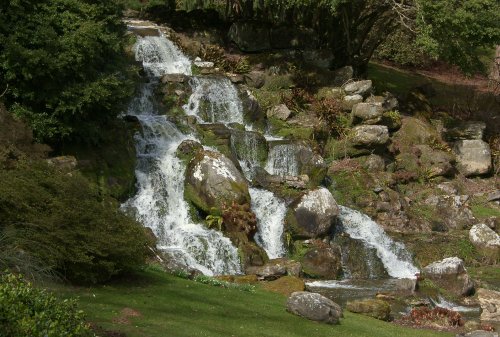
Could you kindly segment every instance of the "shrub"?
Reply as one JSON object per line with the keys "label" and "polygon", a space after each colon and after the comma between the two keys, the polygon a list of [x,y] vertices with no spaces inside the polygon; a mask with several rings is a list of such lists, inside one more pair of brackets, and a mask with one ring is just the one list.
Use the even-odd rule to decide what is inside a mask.
{"label": "shrub", "polygon": [[93,283],[105,281],[114,275],[137,268],[143,264],[148,253],[147,245],[151,243],[140,224],[119,211],[117,203],[102,195],[82,176],[78,172],[62,173],[42,162],[28,164],[20,163],[16,169],[0,171],[0,231],[14,229],[19,235],[14,241],[18,251],[25,252],[59,273],[63,278],[82,283]]}
{"label": "shrub", "polygon": [[35,288],[29,283],[25,282],[21,277],[11,274],[7,274],[1,277],[0,288],[0,337],[59,337],[63,336],[70,337],[89,337],[94,335],[85,322],[83,312],[77,309],[76,300],[60,300],[43,290]]}
{"label": "shrub", "polygon": [[3,97],[10,111],[29,122],[37,140],[54,143],[69,137],[87,141],[98,141],[99,131],[122,110],[128,98],[133,92],[133,84],[124,51],[124,40],[125,26],[121,20],[120,8],[115,1],[105,0],[59,0],[15,1],[0,1],[0,78],[4,79],[8,89]]}
{"label": "shrub", "polygon": [[317,100],[312,104],[312,108],[313,112],[317,115],[320,120],[325,123],[329,131],[330,135],[337,137],[341,137],[346,135],[349,128],[350,121],[348,117],[344,114],[341,104],[338,100],[330,98],[326,98]]}

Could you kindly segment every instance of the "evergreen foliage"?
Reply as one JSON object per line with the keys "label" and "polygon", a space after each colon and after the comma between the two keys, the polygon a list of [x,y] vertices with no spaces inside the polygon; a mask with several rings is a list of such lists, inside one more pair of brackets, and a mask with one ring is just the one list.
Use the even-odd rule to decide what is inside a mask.
{"label": "evergreen foliage", "polygon": [[85,322],[83,312],[77,309],[75,300],[59,300],[48,292],[35,288],[29,283],[25,282],[21,277],[10,274],[6,274],[0,278],[0,337],[59,337],[63,336],[70,337],[90,337],[94,335]]}
{"label": "evergreen foliage", "polygon": [[63,139],[72,138],[94,142],[99,139],[99,130],[122,109],[133,90],[133,85],[123,51],[125,27],[121,20],[121,7],[113,0],[42,0],[38,1],[6,0],[0,3],[0,77],[5,82],[0,84],[0,91],[7,89],[4,96],[7,107],[17,115],[28,121],[39,141],[55,143]]}
{"label": "evergreen foliage", "polygon": [[[42,162],[27,164],[20,162],[15,169],[4,169],[0,171],[0,232],[18,233],[13,238],[10,234],[9,246],[14,255],[23,252],[25,256],[42,262],[44,266],[56,272],[64,278],[79,283],[93,283],[102,282],[119,273],[134,270],[143,264],[148,253],[147,245],[152,245],[141,225],[121,212],[114,201],[98,194],[97,189],[90,185],[86,179],[77,172],[64,173]],[[0,264],[18,270],[24,270],[17,264],[12,266],[12,256],[3,256],[4,260]]]}

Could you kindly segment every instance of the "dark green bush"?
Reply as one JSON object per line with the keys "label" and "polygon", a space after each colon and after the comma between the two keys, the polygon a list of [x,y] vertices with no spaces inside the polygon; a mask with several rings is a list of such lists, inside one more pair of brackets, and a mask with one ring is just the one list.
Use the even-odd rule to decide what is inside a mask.
{"label": "dark green bush", "polygon": [[59,171],[43,162],[27,164],[20,163],[15,169],[0,169],[0,231],[12,230],[19,235],[14,246],[40,261],[53,270],[59,273],[61,277],[79,283],[93,283],[105,281],[114,275],[137,268],[143,264],[148,253],[147,245],[151,243],[142,226],[119,210],[115,200],[100,195],[79,172],[65,173]]}
{"label": "dark green bush", "polygon": [[132,94],[134,88],[124,51],[124,40],[125,26],[121,20],[121,8],[114,0],[51,0],[25,1],[3,0],[0,4],[0,83],[0,94],[7,88],[3,97],[9,110],[29,122],[37,140],[54,144],[63,139],[72,138],[96,142],[99,138],[99,131],[123,109],[123,105]]}
{"label": "dark green bush", "polygon": [[35,288],[29,283],[25,282],[21,277],[10,274],[1,277],[0,282],[0,337],[89,337],[94,335],[85,322],[83,312],[78,310],[76,304],[76,300],[59,300],[52,295],[43,290]]}

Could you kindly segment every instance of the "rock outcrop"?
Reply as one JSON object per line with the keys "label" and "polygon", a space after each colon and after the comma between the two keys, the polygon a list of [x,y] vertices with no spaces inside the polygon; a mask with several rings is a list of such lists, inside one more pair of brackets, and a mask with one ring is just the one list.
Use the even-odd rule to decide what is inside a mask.
{"label": "rock outcrop", "polygon": [[342,310],[340,306],[331,300],[317,293],[305,292],[295,292],[288,298],[286,306],[287,311],[299,316],[301,316],[311,320],[331,324],[337,324],[343,316]]}
{"label": "rock outcrop", "polygon": [[496,261],[500,259],[500,236],[494,231],[485,224],[477,224],[472,227],[469,232],[469,238],[473,245],[484,255]]}
{"label": "rock outcrop", "polygon": [[338,206],[333,196],[328,189],[321,187],[306,193],[297,199],[291,206],[287,215],[287,226],[294,237],[299,238],[315,238],[329,233],[334,222],[339,212]]}
{"label": "rock outcrop", "polygon": [[492,160],[490,147],[487,143],[481,140],[459,140],[454,144],[453,150],[457,157],[457,168],[463,175],[467,177],[488,174],[492,168]]}
{"label": "rock outcrop", "polygon": [[386,301],[378,299],[367,299],[365,300],[359,300],[351,301],[347,303],[346,308],[349,312],[357,313],[375,318],[381,320],[388,321],[390,318],[391,309],[390,305]]}
{"label": "rock outcrop", "polygon": [[469,276],[465,268],[463,260],[457,257],[450,257],[442,260],[434,262],[422,269],[422,276],[431,280],[440,287],[445,289],[458,296],[467,296],[472,294],[474,290],[474,284],[472,280]]}
{"label": "rock outcrop", "polygon": [[250,200],[248,189],[247,181],[234,165],[233,162],[223,155],[212,151],[199,151],[189,163],[186,170],[185,193],[186,199],[191,202],[196,206],[207,213],[219,214],[224,206],[228,206],[235,202],[239,204],[248,204]]}
{"label": "rock outcrop", "polygon": [[328,279],[336,279],[340,277],[342,273],[342,261],[341,252],[338,246],[327,246],[323,247],[316,247],[309,250],[305,253],[301,260],[303,273],[310,277]]}

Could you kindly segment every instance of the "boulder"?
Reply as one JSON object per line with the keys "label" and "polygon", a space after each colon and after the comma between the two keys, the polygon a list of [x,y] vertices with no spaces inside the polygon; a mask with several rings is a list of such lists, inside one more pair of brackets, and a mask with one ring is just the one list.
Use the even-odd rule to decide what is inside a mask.
{"label": "boulder", "polygon": [[390,318],[391,309],[390,305],[386,301],[379,299],[367,299],[363,300],[348,301],[346,305],[346,309],[351,312],[360,314],[372,317],[381,320],[388,321]]}
{"label": "boulder", "polygon": [[248,86],[259,89],[260,88],[265,85],[265,72],[261,71],[254,70],[244,75],[245,82]]}
{"label": "boulder", "polygon": [[450,176],[453,172],[453,165],[455,161],[455,157],[451,153],[441,150],[434,149],[427,145],[418,145],[414,147],[418,150],[419,156],[419,162],[422,170],[427,178],[432,178],[440,176]]}
{"label": "boulder", "polygon": [[189,163],[186,170],[185,189],[185,195],[186,199],[205,212],[211,214],[220,214],[223,207],[230,205],[234,202],[238,204],[249,204],[250,199],[247,182],[243,176],[235,166],[231,160],[219,153],[203,150],[205,151],[199,151]]}
{"label": "boulder", "polygon": [[367,171],[372,172],[381,172],[385,171],[385,161],[381,156],[374,154],[370,154],[372,155],[357,158],[358,161]]}
{"label": "boulder", "polygon": [[328,279],[336,279],[340,277],[342,273],[342,261],[341,252],[338,246],[326,246],[324,247],[316,247],[306,252],[301,260],[303,272],[310,277]]}
{"label": "boulder", "polygon": [[304,194],[292,203],[287,215],[287,224],[293,236],[297,238],[316,238],[328,234],[339,212],[339,208],[332,194],[325,188],[321,187]]}
{"label": "boulder", "polygon": [[248,120],[254,123],[264,123],[264,118],[265,116],[259,103],[257,99],[255,98],[250,90],[243,90],[240,94],[240,98],[242,102],[243,107],[244,115]]}
{"label": "boulder", "polygon": [[245,52],[256,52],[271,49],[270,32],[269,28],[260,22],[236,22],[231,25],[228,34],[229,39],[237,45],[239,49]]}
{"label": "boulder", "polygon": [[469,276],[464,266],[463,260],[457,257],[450,257],[442,260],[434,262],[422,269],[422,276],[431,280],[440,287],[445,289],[458,296],[467,296],[472,294],[474,290],[474,284],[472,280]]}
{"label": "boulder", "polygon": [[389,132],[387,126],[377,125],[360,125],[353,128],[351,134],[352,140],[352,144],[356,146],[373,147],[386,144],[389,140]]}
{"label": "boulder", "polygon": [[193,158],[198,152],[203,150],[203,146],[198,142],[193,140],[185,140],[177,147],[176,154],[178,158],[185,160],[189,160]]}
{"label": "boulder", "polygon": [[342,310],[340,306],[331,300],[317,293],[303,292],[295,292],[287,299],[286,310],[294,314],[311,320],[331,324],[337,324],[343,316]]}
{"label": "boulder", "polygon": [[352,112],[353,118],[355,123],[362,124],[376,124],[380,122],[382,118],[384,111],[381,105],[370,103],[358,103],[353,107]]}
{"label": "boulder", "polygon": [[472,227],[469,232],[469,239],[478,250],[484,255],[496,261],[500,259],[500,236],[494,231],[485,224],[477,224]]}
{"label": "boulder", "polygon": [[353,95],[358,94],[364,96],[366,96],[370,94],[372,90],[372,81],[370,80],[364,80],[360,81],[352,82],[344,86],[344,91],[345,91],[347,95]]}
{"label": "boulder", "polygon": [[279,104],[269,109],[266,114],[268,119],[269,118],[276,118],[285,121],[290,117],[291,113],[291,112],[288,107],[284,104]]}
{"label": "boulder", "polygon": [[469,121],[461,124],[455,127],[449,129],[445,132],[445,136],[449,141],[466,140],[483,140],[484,132],[486,128],[486,124],[484,122],[474,121]]}
{"label": "boulder", "polygon": [[350,111],[354,108],[353,107],[362,102],[363,102],[363,97],[360,95],[347,95],[343,97],[342,102],[342,108],[346,111]]}
{"label": "boulder", "polygon": [[252,274],[257,275],[258,278],[262,280],[274,280],[286,275],[287,271],[287,265],[283,259],[273,259],[275,260],[270,260],[262,266],[249,267],[246,271],[247,274]]}
{"label": "boulder", "polygon": [[492,159],[490,147],[487,143],[481,140],[459,140],[454,144],[453,150],[457,157],[457,168],[463,175],[467,177],[481,175],[489,173],[492,168]]}
{"label": "boulder", "polygon": [[482,311],[480,319],[483,321],[498,323],[500,323],[500,292],[492,290],[480,288],[477,291],[478,298]]}
{"label": "boulder", "polygon": [[284,276],[279,279],[261,284],[263,288],[269,291],[282,294],[288,296],[295,292],[305,291],[305,284],[303,280],[297,277],[291,276]]}
{"label": "boulder", "polygon": [[[431,206],[435,211],[436,217],[434,220],[440,224],[441,228],[432,228],[437,231],[445,231],[451,229],[457,229],[461,230],[470,226],[475,219],[472,212],[468,206],[467,202],[469,198],[467,195],[432,195],[423,201],[423,205]],[[417,206],[420,203],[416,203]]]}
{"label": "boulder", "polygon": [[59,157],[54,157],[47,159],[47,163],[52,166],[53,166],[59,170],[64,171],[71,171],[75,170],[78,165],[78,163],[77,159],[73,156],[57,156]]}
{"label": "boulder", "polygon": [[424,144],[430,144],[434,140],[439,138],[437,131],[428,123],[420,119],[413,117],[404,117],[402,120],[402,124],[400,129],[394,134],[393,138],[393,142],[397,147],[399,151],[404,151],[405,148],[409,148],[415,145]]}

